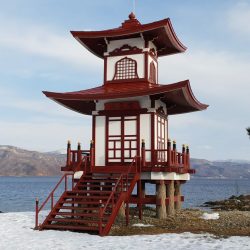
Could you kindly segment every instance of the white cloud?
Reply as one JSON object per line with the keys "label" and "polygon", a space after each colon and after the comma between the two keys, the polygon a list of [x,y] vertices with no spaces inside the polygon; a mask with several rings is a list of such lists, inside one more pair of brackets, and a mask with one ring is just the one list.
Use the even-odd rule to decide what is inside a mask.
{"label": "white cloud", "polygon": [[0,37],[0,45],[1,47],[13,50],[19,50],[24,52],[28,54],[36,55],[50,58],[58,60],[72,64],[78,67],[91,68],[96,68],[97,65],[101,65],[102,61],[98,59],[88,51],[73,38],[69,32],[66,34],[60,36],[58,32],[45,27],[42,27],[37,25],[27,24],[19,20],[12,21],[7,23],[3,20],[0,19],[0,30],[2,35]]}
{"label": "white cloud", "polygon": [[229,28],[237,35],[242,35],[247,38],[250,39],[250,24],[249,26],[250,20],[250,3],[246,1],[242,1],[238,3],[233,7],[233,8],[229,10],[228,15],[227,14]]}
{"label": "white cloud", "polygon": [[250,101],[248,93],[250,92],[249,78],[248,74],[250,66],[250,61],[245,61],[231,53],[223,51],[213,51],[204,48],[204,51],[197,51],[193,50],[184,54],[172,56],[161,60],[159,69],[161,82],[165,83],[174,82],[186,79],[190,79],[191,85],[194,91],[194,95],[199,99],[204,102],[199,96],[200,95],[207,100],[215,99],[224,101],[225,100],[229,101],[233,98],[242,97],[236,102],[247,102],[250,106]]}
{"label": "white cloud", "polygon": [[27,112],[32,112],[39,116],[43,115],[46,117],[50,116],[57,117],[72,118],[76,118],[76,119],[81,117],[84,115],[82,115],[66,108],[44,97],[43,99],[28,99],[25,97],[21,97],[14,91],[10,92],[2,87],[1,86],[0,97],[0,109],[5,110],[14,109],[18,112],[23,112],[27,114]]}
{"label": "white cloud", "polygon": [[74,148],[78,144],[76,143],[81,141],[83,148],[88,148],[91,137],[91,127],[85,124],[81,125],[64,124],[57,122],[53,122],[45,120],[44,119],[43,123],[27,122],[17,122],[13,123],[7,122],[0,122],[1,131],[5,131],[1,135],[1,145],[12,145],[32,150],[45,151],[43,152],[59,149],[65,148],[67,140],[70,139]]}

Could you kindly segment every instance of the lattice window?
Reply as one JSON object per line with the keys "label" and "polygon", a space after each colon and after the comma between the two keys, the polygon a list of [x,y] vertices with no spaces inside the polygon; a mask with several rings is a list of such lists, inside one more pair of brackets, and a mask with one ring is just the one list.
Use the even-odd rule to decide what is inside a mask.
{"label": "lattice window", "polygon": [[137,62],[130,58],[126,57],[116,62],[115,69],[115,75],[113,79],[114,80],[132,79],[135,79],[139,78],[137,72]]}
{"label": "lattice window", "polygon": [[156,70],[154,62],[152,61],[150,64],[150,74],[149,81],[154,82],[152,83],[156,83]]}

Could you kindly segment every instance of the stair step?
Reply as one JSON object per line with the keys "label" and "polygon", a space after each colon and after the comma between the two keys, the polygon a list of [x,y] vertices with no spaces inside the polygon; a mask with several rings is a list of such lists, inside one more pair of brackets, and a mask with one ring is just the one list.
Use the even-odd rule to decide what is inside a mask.
{"label": "stair step", "polygon": [[78,207],[66,206],[62,206],[57,208],[56,209],[56,210],[60,210],[60,209],[64,210],[68,209],[73,210],[90,211],[99,211],[100,207]]}
{"label": "stair step", "polygon": [[109,179],[89,179],[87,180],[80,180],[81,185],[82,184],[87,183],[114,183],[118,180],[116,179],[111,179],[113,180]]}
{"label": "stair step", "polygon": [[96,194],[86,195],[88,194],[84,195],[83,194],[81,195],[77,195],[71,194],[73,195],[65,195],[64,198],[67,199],[71,199],[82,200],[89,199],[87,200],[92,199],[105,199],[109,197],[111,195],[94,195]]}
{"label": "stair step", "polygon": [[83,204],[89,205],[91,204],[96,205],[103,204],[107,202],[107,198],[106,200],[102,199],[100,200],[88,200],[74,201],[70,201],[66,200],[66,201],[59,203],[62,204],[66,204],[85,205]]}
{"label": "stair step", "polygon": [[[52,222],[57,221],[55,222],[71,223],[86,224],[98,224],[98,226],[100,221],[98,220],[87,220],[79,219],[63,218],[49,218],[48,221]],[[102,221],[102,224],[104,224],[107,222]]]}
{"label": "stair step", "polygon": [[[89,212],[91,213],[79,213],[63,212],[56,212],[51,214],[54,216],[75,216],[79,217],[77,216],[82,217],[95,217],[93,216],[99,217],[99,212],[97,213]],[[104,217],[109,217],[109,215],[107,214],[103,214]]]}
{"label": "stair step", "polygon": [[77,226],[65,225],[51,224],[47,224],[42,226],[42,229],[52,229],[63,230],[67,230],[84,231],[97,231],[98,233],[99,229],[98,227],[88,226],[89,227],[85,226]]}
{"label": "stair step", "polygon": [[[84,189],[84,187],[89,188],[100,188],[98,187],[105,188],[111,188],[115,186],[116,185],[103,185],[99,184],[95,185],[95,184],[86,183],[84,184],[80,184],[77,186],[79,190],[79,187],[83,187]],[[110,184],[114,184],[116,183],[112,183]]]}
{"label": "stair step", "polygon": [[72,194],[109,194],[112,192],[110,191],[94,190],[75,190],[71,191],[67,191],[66,195],[67,193],[67,195]]}

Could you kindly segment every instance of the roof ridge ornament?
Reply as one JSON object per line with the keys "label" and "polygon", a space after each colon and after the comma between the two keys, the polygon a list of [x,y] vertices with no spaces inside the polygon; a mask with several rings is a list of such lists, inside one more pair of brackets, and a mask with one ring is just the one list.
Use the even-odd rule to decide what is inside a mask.
{"label": "roof ridge ornament", "polygon": [[131,12],[128,17],[129,17],[130,20],[135,19],[136,19],[136,17],[134,13],[135,12]]}
{"label": "roof ridge ornament", "polygon": [[130,19],[125,20],[122,24],[122,28],[128,29],[135,26],[140,26],[141,24],[137,19],[134,13],[135,12],[131,12],[128,17]]}

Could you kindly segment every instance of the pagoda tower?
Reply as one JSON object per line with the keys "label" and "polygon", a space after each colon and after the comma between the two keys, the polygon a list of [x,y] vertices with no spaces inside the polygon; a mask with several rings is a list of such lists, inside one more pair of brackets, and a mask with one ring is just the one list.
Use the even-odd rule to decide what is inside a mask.
{"label": "pagoda tower", "polygon": [[[181,194],[181,185],[190,179],[190,174],[196,173],[190,166],[190,155],[189,148],[183,144],[181,152],[177,151],[176,141],[171,142],[168,130],[168,116],[207,109],[208,105],[202,104],[194,97],[188,80],[164,85],[159,83],[158,74],[158,58],[183,52],[187,49],[177,38],[169,18],[148,24],[141,24],[132,12],[119,28],[100,31],[71,31],[73,37],[94,55],[102,59],[104,63],[104,80],[101,86],[85,90],[64,93],[44,92],[46,96],[67,108],[85,115],[92,116],[92,138],[89,149],[83,151],[79,143],[77,150],[72,150],[70,142],[68,144],[66,166],[61,169],[66,172],[59,183],[65,182],[65,190],[58,201],[54,205],[53,190],[46,202],[51,200],[51,211],[43,223],[38,225],[38,214],[45,204],[39,208],[37,200],[37,206],[36,227],[42,229],[55,229],[85,231],[95,231],[102,235],[107,235],[117,215],[126,216],[126,222],[129,223],[129,208],[131,203],[137,205],[139,215],[141,219],[143,205],[150,204],[156,205],[156,217],[163,219],[180,209],[184,198]],[[147,195],[145,188],[146,183],[155,184],[155,195]],[[67,182],[68,176],[72,176],[72,188],[68,189]],[[137,194],[131,194],[136,186]]]}

